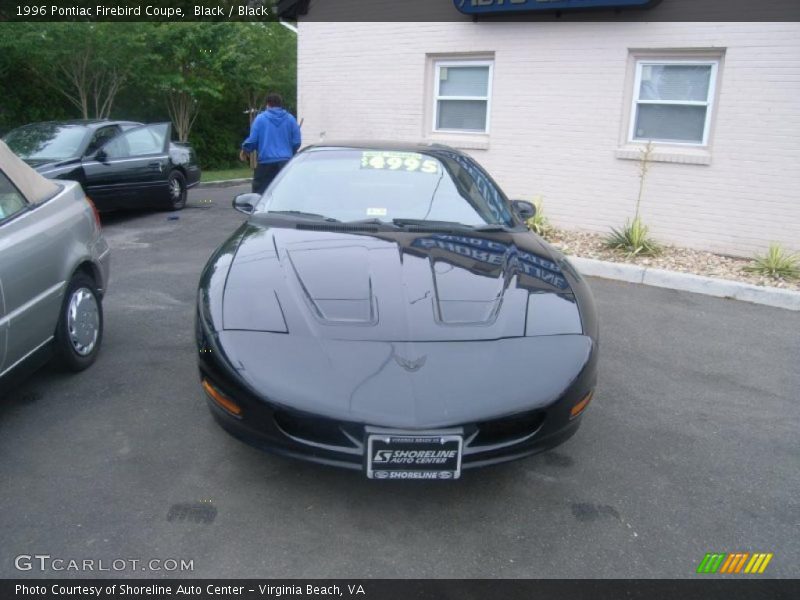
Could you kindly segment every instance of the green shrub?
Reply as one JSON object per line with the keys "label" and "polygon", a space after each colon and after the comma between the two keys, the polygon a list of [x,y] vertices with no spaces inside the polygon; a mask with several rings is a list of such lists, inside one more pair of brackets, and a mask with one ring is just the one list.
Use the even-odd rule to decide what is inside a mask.
{"label": "green shrub", "polygon": [[643,255],[644,256],[652,256],[660,254],[662,250],[660,246],[654,239],[650,237],[648,228],[638,217],[631,221],[627,221],[624,227],[620,229],[612,228],[611,232],[605,240],[606,247],[624,252],[631,256]]}
{"label": "green shrub", "polygon": [[746,271],[758,273],[762,275],[778,279],[795,279],[800,278],[800,258],[797,254],[789,253],[779,244],[773,242],[765,255],[756,255],[753,260],[753,264],[745,267]]}

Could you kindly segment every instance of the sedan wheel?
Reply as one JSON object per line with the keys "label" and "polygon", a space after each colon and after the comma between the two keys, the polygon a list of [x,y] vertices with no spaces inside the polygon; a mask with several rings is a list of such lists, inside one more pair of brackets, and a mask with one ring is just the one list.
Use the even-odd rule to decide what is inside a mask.
{"label": "sedan wheel", "polygon": [[78,273],[73,277],[67,289],[55,335],[55,350],[60,362],[69,370],[78,371],[85,369],[95,361],[102,340],[103,324],[103,315],[101,302],[93,280],[85,273]]}
{"label": "sedan wheel", "polygon": [[83,357],[91,353],[95,346],[99,335],[99,317],[98,304],[92,292],[87,287],[81,287],[73,292],[67,311],[67,327],[71,344],[76,353]]}
{"label": "sedan wheel", "polygon": [[174,171],[170,173],[168,181],[168,191],[169,195],[170,209],[175,210],[180,210],[185,207],[187,199],[187,191],[185,179],[182,173],[178,171]]}

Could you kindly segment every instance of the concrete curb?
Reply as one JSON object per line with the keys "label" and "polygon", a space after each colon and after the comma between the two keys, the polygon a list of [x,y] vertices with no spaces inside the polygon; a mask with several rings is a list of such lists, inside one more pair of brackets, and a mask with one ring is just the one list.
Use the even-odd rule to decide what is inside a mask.
{"label": "concrete curb", "polygon": [[237,179],[223,180],[218,181],[206,182],[202,182],[197,185],[195,189],[212,188],[228,187],[250,183],[252,180],[252,178],[241,178]]}
{"label": "concrete curb", "polygon": [[796,311],[800,311],[800,292],[756,285],[646,267],[630,264],[609,262],[579,257],[569,256],[569,260],[583,275],[690,292],[723,298],[727,298],[775,307]]}

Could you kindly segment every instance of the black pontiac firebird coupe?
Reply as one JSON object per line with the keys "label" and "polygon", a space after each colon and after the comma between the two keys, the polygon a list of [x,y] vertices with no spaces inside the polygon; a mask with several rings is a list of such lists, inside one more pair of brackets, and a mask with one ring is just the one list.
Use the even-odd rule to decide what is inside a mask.
{"label": "black pontiac firebird coupe", "polygon": [[567,260],[524,225],[535,209],[527,202],[509,201],[488,174],[470,156],[441,145],[344,144],[313,146],[297,155],[262,195],[244,194],[234,199],[235,208],[252,215],[211,257],[200,280],[196,324],[201,381],[214,417],[228,432],[257,447],[310,461],[365,471],[366,477],[382,479],[458,479],[461,470],[519,458],[557,446],[575,433],[596,385],[598,328],[592,296],[586,283]]}
{"label": "black pontiac firebird coupe", "polygon": [[100,211],[122,209],[157,208],[176,210],[184,208],[187,198],[187,190],[199,183],[201,172],[190,144],[171,141],[171,125],[167,123],[144,124],[126,121],[89,120],[73,120],[32,123],[10,131],[3,138],[10,149],[47,178],[77,180]]}

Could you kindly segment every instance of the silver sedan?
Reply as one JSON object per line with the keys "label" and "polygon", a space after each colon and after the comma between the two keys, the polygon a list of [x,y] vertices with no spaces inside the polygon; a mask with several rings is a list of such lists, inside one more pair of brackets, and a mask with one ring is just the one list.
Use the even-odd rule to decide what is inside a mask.
{"label": "silver sedan", "polygon": [[102,299],[109,275],[109,247],[102,234],[98,214],[78,183],[70,181],[52,181],[41,176],[11,152],[5,144],[0,141],[0,386],[6,387],[12,376],[39,365],[53,354],[65,368],[75,371],[86,369],[96,359],[101,343],[103,331]]}

